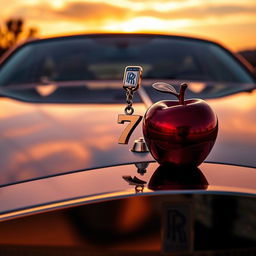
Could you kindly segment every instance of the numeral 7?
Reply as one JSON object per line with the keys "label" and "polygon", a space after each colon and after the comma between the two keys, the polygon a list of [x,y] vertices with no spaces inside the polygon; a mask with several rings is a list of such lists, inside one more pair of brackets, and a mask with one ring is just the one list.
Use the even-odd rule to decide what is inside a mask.
{"label": "numeral 7", "polygon": [[119,144],[128,144],[129,139],[131,135],[134,130],[138,125],[140,122],[142,118],[142,116],[138,115],[131,115],[119,114],[118,117],[118,123],[120,124],[124,124],[124,122],[130,122],[124,130],[121,135],[118,141]]}

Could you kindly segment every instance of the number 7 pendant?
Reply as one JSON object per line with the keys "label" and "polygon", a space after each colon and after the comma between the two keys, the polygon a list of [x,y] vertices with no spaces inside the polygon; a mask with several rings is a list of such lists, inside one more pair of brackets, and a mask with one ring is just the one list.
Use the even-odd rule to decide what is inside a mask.
{"label": "number 7 pendant", "polygon": [[123,124],[126,122],[130,122],[124,130],[119,138],[118,143],[121,144],[128,144],[129,140],[130,137],[135,128],[136,128],[142,119],[142,116],[138,115],[131,115],[119,114],[118,117],[118,122],[119,124]]}

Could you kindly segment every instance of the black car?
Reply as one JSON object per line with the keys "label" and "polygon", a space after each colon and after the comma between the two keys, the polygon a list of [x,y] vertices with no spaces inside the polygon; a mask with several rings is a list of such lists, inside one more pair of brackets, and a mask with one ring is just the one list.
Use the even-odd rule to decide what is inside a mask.
{"label": "black car", "polygon": [[[255,199],[256,185],[256,118],[256,99],[255,80],[252,69],[229,51],[218,44],[207,40],[186,37],[148,34],[95,34],[42,39],[28,42],[11,51],[1,60],[0,69],[0,132],[1,161],[0,182],[0,255],[171,255],[256,255],[256,203]],[[197,167],[181,169],[159,165],[148,152],[140,153],[130,151],[134,141],[142,136],[141,125],[134,131],[128,145],[119,145],[117,140],[125,127],[117,123],[117,117],[125,108],[125,93],[122,87],[122,78],[125,67],[130,65],[143,66],[142,87],[134,97],[134,113],[142,115],[152,103],[172,97],[154,91],[151,86],[155,81],[167,82],[177,87],[183,82],[189,83],[186,98],[196,97],[205,99],[217,114],[219,122],[219,133],[214,147],[204,163]]]}

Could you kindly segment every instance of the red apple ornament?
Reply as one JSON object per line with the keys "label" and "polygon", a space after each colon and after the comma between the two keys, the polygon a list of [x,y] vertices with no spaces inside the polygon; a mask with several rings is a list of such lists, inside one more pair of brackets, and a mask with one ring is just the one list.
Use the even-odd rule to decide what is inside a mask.
{"label": "red apple ornament", "polygon": [[192,99],[184,100],[184,94],[188,84],[181,84],[180,89],[180,93],[176,92],[175,88],[168,84],[164,83],[156,83],[152,85],[156,90],[163,92],[170,93],[178,97],[178,101],[166,100],[155,103],[149,108],[145,114],[143,122],[143,134],[148,147],[153,157],[162,165],[167,163],[179,166],[198,166],[205,160],[212,148],[216,139],[218,131],[218,121],[216,115],[207,103],[201,99]]}

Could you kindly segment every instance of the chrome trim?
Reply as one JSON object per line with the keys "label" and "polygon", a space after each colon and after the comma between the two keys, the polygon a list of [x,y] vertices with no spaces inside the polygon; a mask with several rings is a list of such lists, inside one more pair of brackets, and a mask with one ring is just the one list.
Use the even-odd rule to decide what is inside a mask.
{"label": "chrome trim", "polygon": [[[92,196],[86,197],[76,198],[68,200],[57,202],[52,203],[45,205],[41,205],[29,208],[22,209],[11,212],[0,214],[0,222],[13,219],[41,213],[62,209],[68,208],[76,206],[90,204],[94,203],[120,199],[125,198],[138,196],[138,194],[134,192],[134,189],[127,191]],[[248,189],[239,190],[239,192],[232,191],[232,188],[230,186],[230,192],[226,186],[226,188],[222,187],[215,187],[214,186],[215,190],[187,190],[161,191],[153,192],[150,190],[145,188],[142,193],[139,193],[139,196],[148,196],[171,195],[178,195],[176,194],[182,195],[187,194],[222,195],[231,195],[255,197],[255,192]]]}

